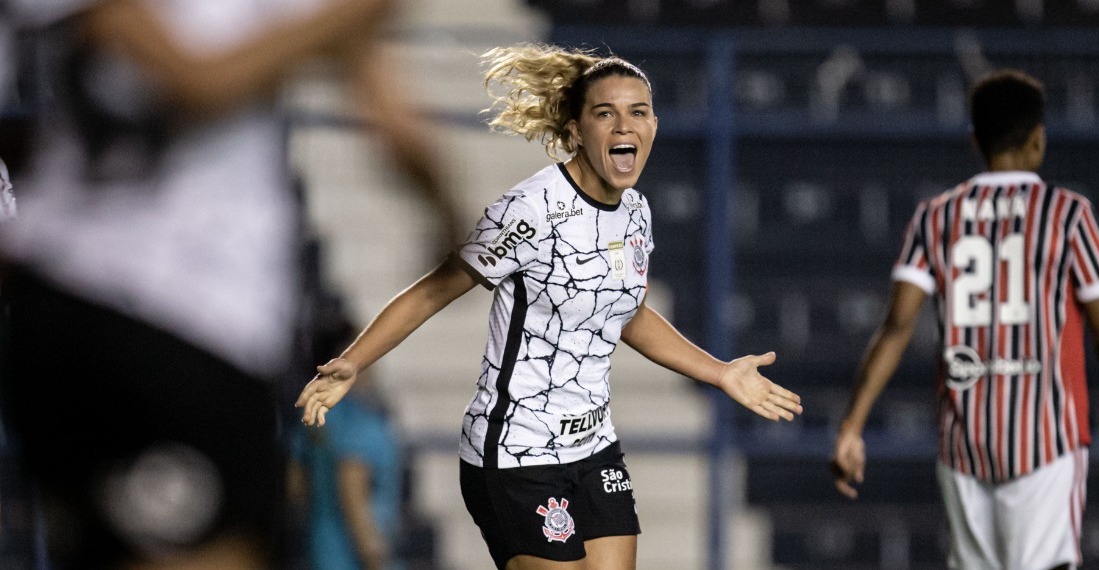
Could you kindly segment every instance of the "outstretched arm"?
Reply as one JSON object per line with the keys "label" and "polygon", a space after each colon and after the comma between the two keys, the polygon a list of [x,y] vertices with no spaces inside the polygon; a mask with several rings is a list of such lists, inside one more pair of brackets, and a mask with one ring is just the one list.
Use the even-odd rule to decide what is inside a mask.
{"label": "outstretched arm", "polygon": [[775,359],[774,353],[758,356],[750,355],[727,362],[717,359],[684,337],[662,316],[643,302],[634,317],[623,330],[621,340],[650,360],[675,372],[715,386],[746,408],[770,420],[785,419],[789,421],[802,412],[799,396],[767,379],[758,372],[758,367],[773,363]]}
{"label": "outstretched arm", "polygon": [[345,351],[340,356],[317,368],[318,374],[305,387],[294,405],[303,408],[303,422],[307,425],[324,425],[326,412],[344,397],[350,389],[359,373],[398,345],[427,320],[473,287],[475,282],[459,265],[457,260],[451,257],[391,300]]}
{"label": "outstretched arm", "polygon": [[922,289],[910,283],[898,281],[893,285],[891,303],[885,320],[876,332],[859,367],[855,385],[847,411],[839,429],[831,465],[837,490],[851,499],[858,497],[855,485],[863,481],[866,458],[862,432],[873,405],[895,371],[912,337],[922,304],[927,295]]}

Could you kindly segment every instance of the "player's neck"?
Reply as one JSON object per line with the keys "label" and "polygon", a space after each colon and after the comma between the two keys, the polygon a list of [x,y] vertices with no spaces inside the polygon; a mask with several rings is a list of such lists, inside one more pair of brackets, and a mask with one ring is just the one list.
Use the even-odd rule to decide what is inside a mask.
{"label": "player's neck", "polygon": [[576,183],[585,194],[592,199],[603,204],[614,205],[618,204],[624,191],[613,188],[600,176],[590,164],[582,153],[578,153],[573,159],[565,163],[565,167]]}
{"label": "player's neck", "polygon": [[995,154],[990,157],[987,162],[988,172],[1016,171],[1036,172],[1043,162],[1046,146],[1045,131],[1043,126],[1039,125],[1032,130],[1023,144]]}
{"label": "player's neck", "polygon": [[987,171],[992,172],[1018,171],[1029,172],[1036,172],[1041,163],[1040,158],[1032,156],[1032,153],[1022,152],[1006,152],[991,157],[987,164]]}

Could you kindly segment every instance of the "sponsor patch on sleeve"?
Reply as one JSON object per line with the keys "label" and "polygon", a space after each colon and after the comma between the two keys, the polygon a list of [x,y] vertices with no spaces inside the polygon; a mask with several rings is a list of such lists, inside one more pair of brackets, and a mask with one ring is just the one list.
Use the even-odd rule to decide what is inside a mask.
{"label": "sponsor patch on sleeve", "polygon": [[513,218],[504,225],[492,241],[481,244],[485,250],[476,257],[483,267],[495,267],[499,261],[511,254],[521,243],[528,242],[534,238],[537,232],[536,228],[532,223],[520,218]]}

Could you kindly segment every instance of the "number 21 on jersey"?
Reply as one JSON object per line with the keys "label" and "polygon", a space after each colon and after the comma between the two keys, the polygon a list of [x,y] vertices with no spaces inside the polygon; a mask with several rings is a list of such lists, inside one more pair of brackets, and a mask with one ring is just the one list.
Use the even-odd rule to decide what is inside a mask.
{"label": "number 21 on jersey", "polygon": [[[953,281],[953,324],[960,327],[989,326],[992,321],[992,311],[996,309],[999,324],[1016,325],[1028,322],[1030,311],[1026,297],[1024,236],[1020,234],[1011,234],[998,243],[998,252],[994,252],[994,245],[991,240],[983,236],[964,236],[957,240],[952,248],[952,265],[964,273]],[[1007,281],[999,283],[1000,288],[1006,290],[1006,300],[994,302],[991,294],[995,272],[1004,272]],[[993,267],[998,259],[1000,267]]]}

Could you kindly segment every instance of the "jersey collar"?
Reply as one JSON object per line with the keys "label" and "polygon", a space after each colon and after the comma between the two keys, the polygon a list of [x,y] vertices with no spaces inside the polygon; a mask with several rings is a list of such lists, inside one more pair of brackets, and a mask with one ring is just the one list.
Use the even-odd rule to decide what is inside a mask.
{"label": "jersey collar", "polygon": [[607,211],[615,211],[620,207],[621,200],[616,204],[608,204],[597,201],[585,193],[571,176],[566,168],[564,163],[558,163],[557,165],[560,172],[573,188],[580,197],[588,204],[597,209]]}
{"label": "jersey collar", "polygon": [[998,171],[994,172],[985,172],[974,176],[971,180],[972,185],[987,185],[994,186],[1027,183],[1042,183],[1041,179],[1036,173],[1027,171]]}

